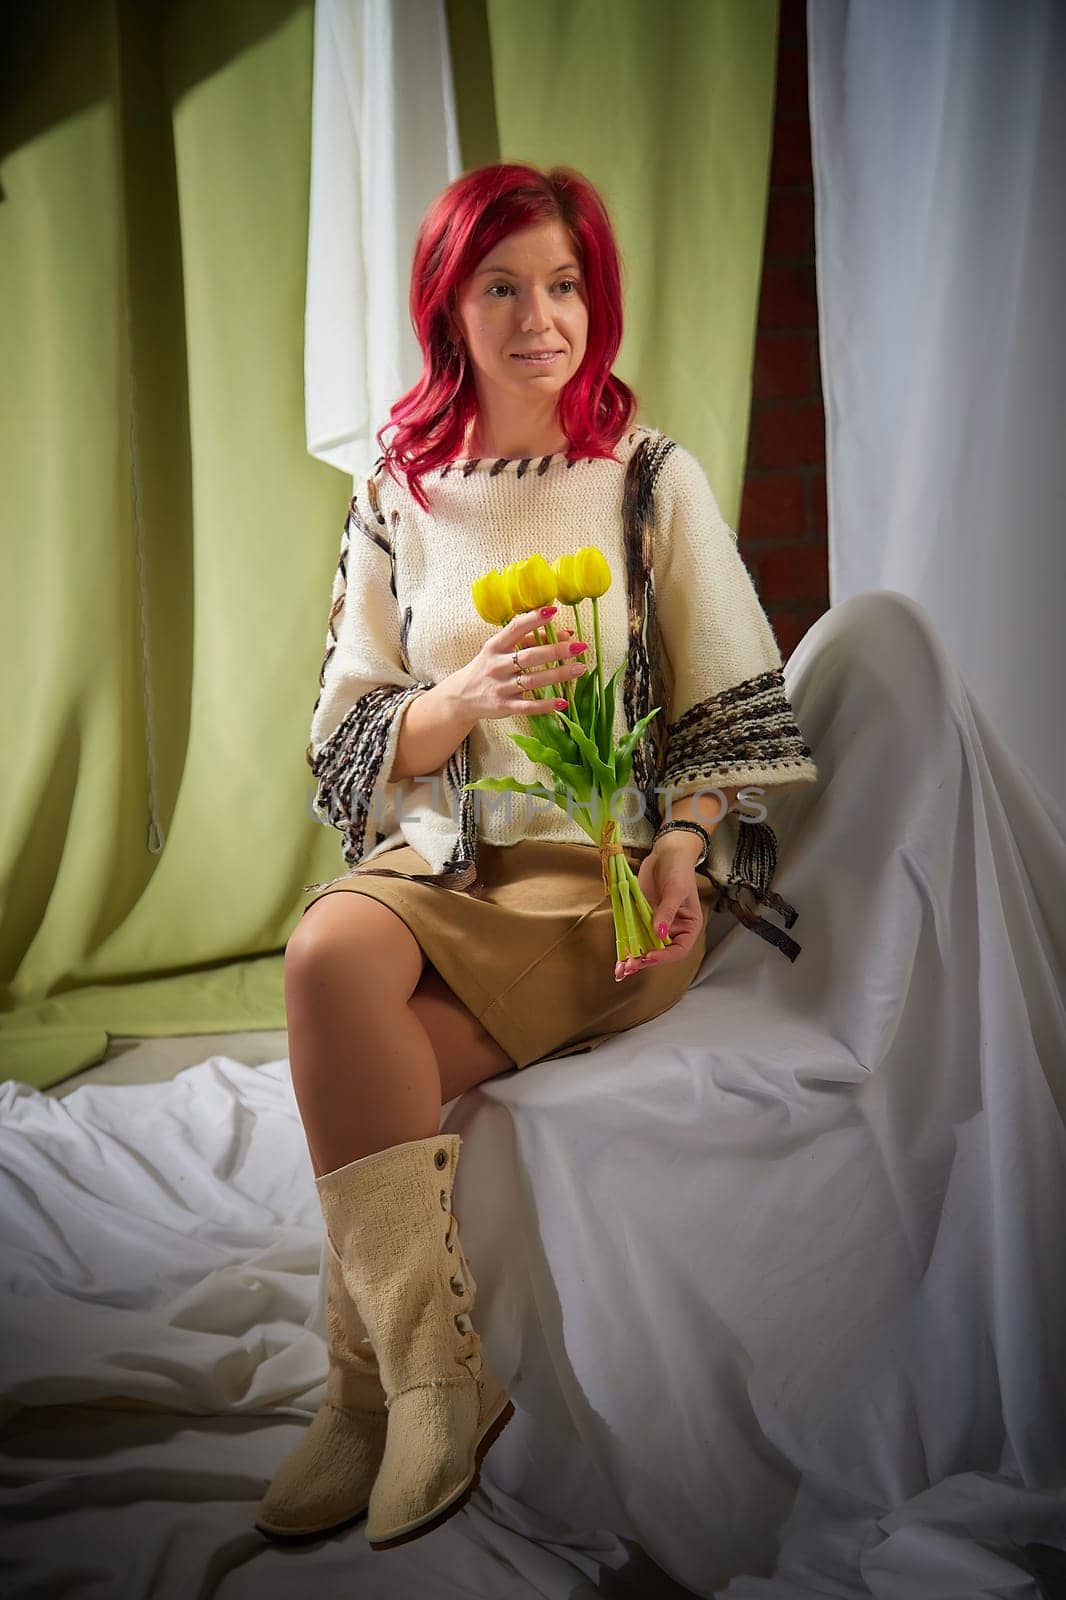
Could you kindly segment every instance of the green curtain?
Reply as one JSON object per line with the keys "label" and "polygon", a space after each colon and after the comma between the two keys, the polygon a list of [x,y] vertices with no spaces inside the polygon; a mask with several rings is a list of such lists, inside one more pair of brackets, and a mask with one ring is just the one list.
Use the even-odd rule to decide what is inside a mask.
{"label": "green curtain", "polygon": [[743,484],[773,127],[779,0],[515,0],[452,0],[453,57],[459,108],[475,97],[484,55],[477,41],[485,17],[500,155],[481,153],[487,129],[475,123],[480,148],[471,153],[462,124],[464,160],[525,159],[543,167],[557,163],[576,166],[597,185],[611,214],[623,257],[626,331],[615,370],[639,395],[641,421],[662,429],[697,454],[715,487],[723,515],[736,527]]}
{"label": "green curtain", "polygon": [[[2,389],[2,712],[0,1073],[46,1088],[106,1055],[109,1034],[159,1035],[283,1027],[282,950],[303,906],[302,887],[342,868],[339,835],[312,819],[305,750],[349,479],[306,454],[303,414],[303,344],[313,21],[311,0],[70,1],[5,9],[0,45],[0,385]],[[507,157],[577,165],[605,192],[626,261],[627,333],[618,370],[641,394],[641,414],[697,452],[735,523],[744,460],[772,122],[778,0],[514,0],[448,0],[464,165]]]}

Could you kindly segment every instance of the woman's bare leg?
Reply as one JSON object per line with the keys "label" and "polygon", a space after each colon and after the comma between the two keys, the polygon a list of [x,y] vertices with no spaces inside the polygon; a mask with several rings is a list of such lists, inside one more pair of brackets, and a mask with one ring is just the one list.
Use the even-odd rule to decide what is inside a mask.
{"label": "woman's bare leg", "polygon": [[440,1075],[431,1039],[408,1003],[424,970],[425,954],[401,918],[369,895],[336,891],[310,906],[291,936],[285,951],[285,995],[292,1082],[316,1177],[395,1144],[432,1136],[439,1131],[442,1107]]}

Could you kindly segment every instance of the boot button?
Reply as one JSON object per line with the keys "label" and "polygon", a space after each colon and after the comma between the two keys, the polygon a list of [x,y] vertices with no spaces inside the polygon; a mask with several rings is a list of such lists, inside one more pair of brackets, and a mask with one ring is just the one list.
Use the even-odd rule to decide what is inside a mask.
{"label": "boot button", "polygon": [[447,1153],[443,1150],[438,1150],[435,1155],[435,1164],[438,1169],[444,1168],[447,1164]]}

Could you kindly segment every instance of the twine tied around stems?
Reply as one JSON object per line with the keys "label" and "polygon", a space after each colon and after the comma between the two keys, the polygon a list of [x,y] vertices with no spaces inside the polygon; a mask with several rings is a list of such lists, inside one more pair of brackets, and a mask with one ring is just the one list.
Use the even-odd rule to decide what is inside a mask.
{"label": "twine tied around stems", "polygon": [[605,822],[599,847],[599,851],[603,886],[603,893],[610,894],[609,863],[609,856],[622,853],[625,847],[619,842],[612,842],[617,825],[616,819],[610,818]]}

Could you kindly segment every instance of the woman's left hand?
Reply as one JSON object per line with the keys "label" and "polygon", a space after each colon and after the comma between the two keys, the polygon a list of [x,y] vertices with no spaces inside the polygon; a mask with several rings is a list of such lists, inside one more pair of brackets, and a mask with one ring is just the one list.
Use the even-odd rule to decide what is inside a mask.
{"label": "woman's left hand", "polygon": [[693,847],[687,838],[679,840],[676,833],[660,840],[642,861],[637,874],[637,881],[653,911],[653,926],[661,938],[663,923],[672,942],[666,948],[653,950],[643,958],[629,957],[614,964],[616,981],[656,965],[685,960],[703,926],[703,915],[696,870],[692,863]]}

